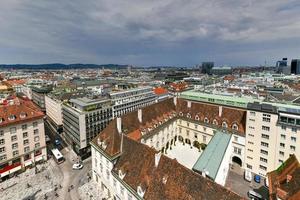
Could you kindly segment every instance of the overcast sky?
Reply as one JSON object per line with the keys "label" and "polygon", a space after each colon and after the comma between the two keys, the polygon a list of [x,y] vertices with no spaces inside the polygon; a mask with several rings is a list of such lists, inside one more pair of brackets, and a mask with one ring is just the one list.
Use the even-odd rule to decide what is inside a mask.
{"label": "overcast sky", "polygon": [[0,0],[0,63],[52,63],[56,62],[67,63],[91,63],[100,64],[111,63],[141,65],[171,65],[192,66],[203,61],[214,61],[219,65],[255,65],[264,64],[266,59],[268,65],[273,65],[275,61],[283,57],[294,58],[300,58],[300,0],[294,0],[70,0]]}

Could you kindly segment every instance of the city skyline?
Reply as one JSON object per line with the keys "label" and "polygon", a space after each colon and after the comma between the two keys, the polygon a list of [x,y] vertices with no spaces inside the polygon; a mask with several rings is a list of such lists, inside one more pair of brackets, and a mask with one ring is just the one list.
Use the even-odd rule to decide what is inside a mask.
{"label": "city skyline", "polygon": [[160,65],[193,66],[204,61],[213,61],[218,65],[264,65],[266,60],[268,65],[275,65],[275,62],[283,57],[288,57],[289,61],[293,58],[298,58],[300,37],[299,10],[300,3],[296,1],[231,1],[223,2],[219,0],[213,1],[192,1],[188,2],[180,1],[127,1],[90,1],[86,2],[74,1],[70,3],[53,1],[49,2],[19,1],[5,1],[1,4],[0,13],[1,30],[0,35],[0,63],[8,64],[73,63],[90,63],[103,64],[107,63],[128,64],[143,66]]}

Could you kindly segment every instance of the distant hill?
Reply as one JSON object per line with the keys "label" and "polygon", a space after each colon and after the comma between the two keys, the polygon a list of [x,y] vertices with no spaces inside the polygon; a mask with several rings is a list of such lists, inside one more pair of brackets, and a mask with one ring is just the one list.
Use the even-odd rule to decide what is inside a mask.
{"label": "distant hill", "polygon": [[109,64],[103,64],[99,65],[95,64],[80,64],[82,63],[70,64],[52,63],[50,64],[0,64],[0,69],[73,69],[92,68],[98,68],[113,69],[117,68],[118,69],[124,69],[128,67],[128,65]]}

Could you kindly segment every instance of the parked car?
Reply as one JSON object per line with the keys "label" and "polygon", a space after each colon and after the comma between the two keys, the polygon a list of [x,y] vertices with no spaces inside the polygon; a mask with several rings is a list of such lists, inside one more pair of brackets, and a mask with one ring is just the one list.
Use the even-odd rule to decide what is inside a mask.
{"label": "parked car", "polygon": [[260,183],[261,181],[261,177],[259,175],[255,175],[254,177],[254,181],[257,183]]}
{"label": "parked car", "polygon": [[54,143],[56,143],[54,144],[58,146],[61,145],[61,141],[59,139],[55,139]]}
{"label": "parked car", "polygon": [[74,163],[72,167],[72,169],[77,170],[79,170],[83,168],[83,165],[80,163]]}
{"label": "parked car", "polygon": [[260,200],[263,199],[262,195],[261,195],[258,193],[252,190],[249,190],[247,194],[250,199]]}
{"label": "parked car", "polygon": [[244,177],[245,180],[249,182],[253,181],[252,180],[252,175],[251,171],[247,170],[245,170]]}

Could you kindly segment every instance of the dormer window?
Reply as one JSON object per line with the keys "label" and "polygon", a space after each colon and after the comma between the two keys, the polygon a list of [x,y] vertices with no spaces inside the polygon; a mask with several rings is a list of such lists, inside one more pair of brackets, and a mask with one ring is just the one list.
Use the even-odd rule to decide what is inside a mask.
{"label": "dormer window", "polygon": [[28,115],[24,112],[21,112],[20,115],[21,120],[22,119],[26,117]]}
{"label": "dormer window", "polygon": [[10,116],[7,118],[11,121],[16,119],[15,115],[10,115]]}
{"label": "dormer window", "polygon": [[197,114],[195,117],[195,120],[199,120],[199,116]]}
{"label": "dormer window", "polygon": [[178,114],[181,116],[183,116],[183,113],[181,112]]}
{"label": "dormer window", "polygon": [[119,177],[122,179],[125,177],[126,173],[123,173],[122,170],[119,170],[118,173]]}
{"label": "dormer window", "polygon": [[214,125],[218,125],[218,123],[216,119],[214,119],[213,122]]}
{"label": "dormer window", "polygon": [[0,118],[0,123],[2,123],[4,121],[3,118]]}
{"label": "dormer window", "polygon": [[140,197],[143,197],[145,193],[145,191],[142,191],[144,190],[140,187],[142,186],[138,186],[137,188],[137,192]]}
{"label": "dormer window", "polygon": [[191,114],[189,112],[187,115],[187,118],[191,118]]}
{"label": "dormer window", "polygon": [[204,121],[205,123],[209,123],[209,121],[207,117],[205,117]]}
{"label": "dormer window", "polygon": [[232,126],[232,129],[237,131],[238,129],[237,123],[236,125],[235,122]]}
{"label": "dormer window", "polygon": [[228,126],[226,122],[223,122],[222,125],[223,128],[227,128]]}

